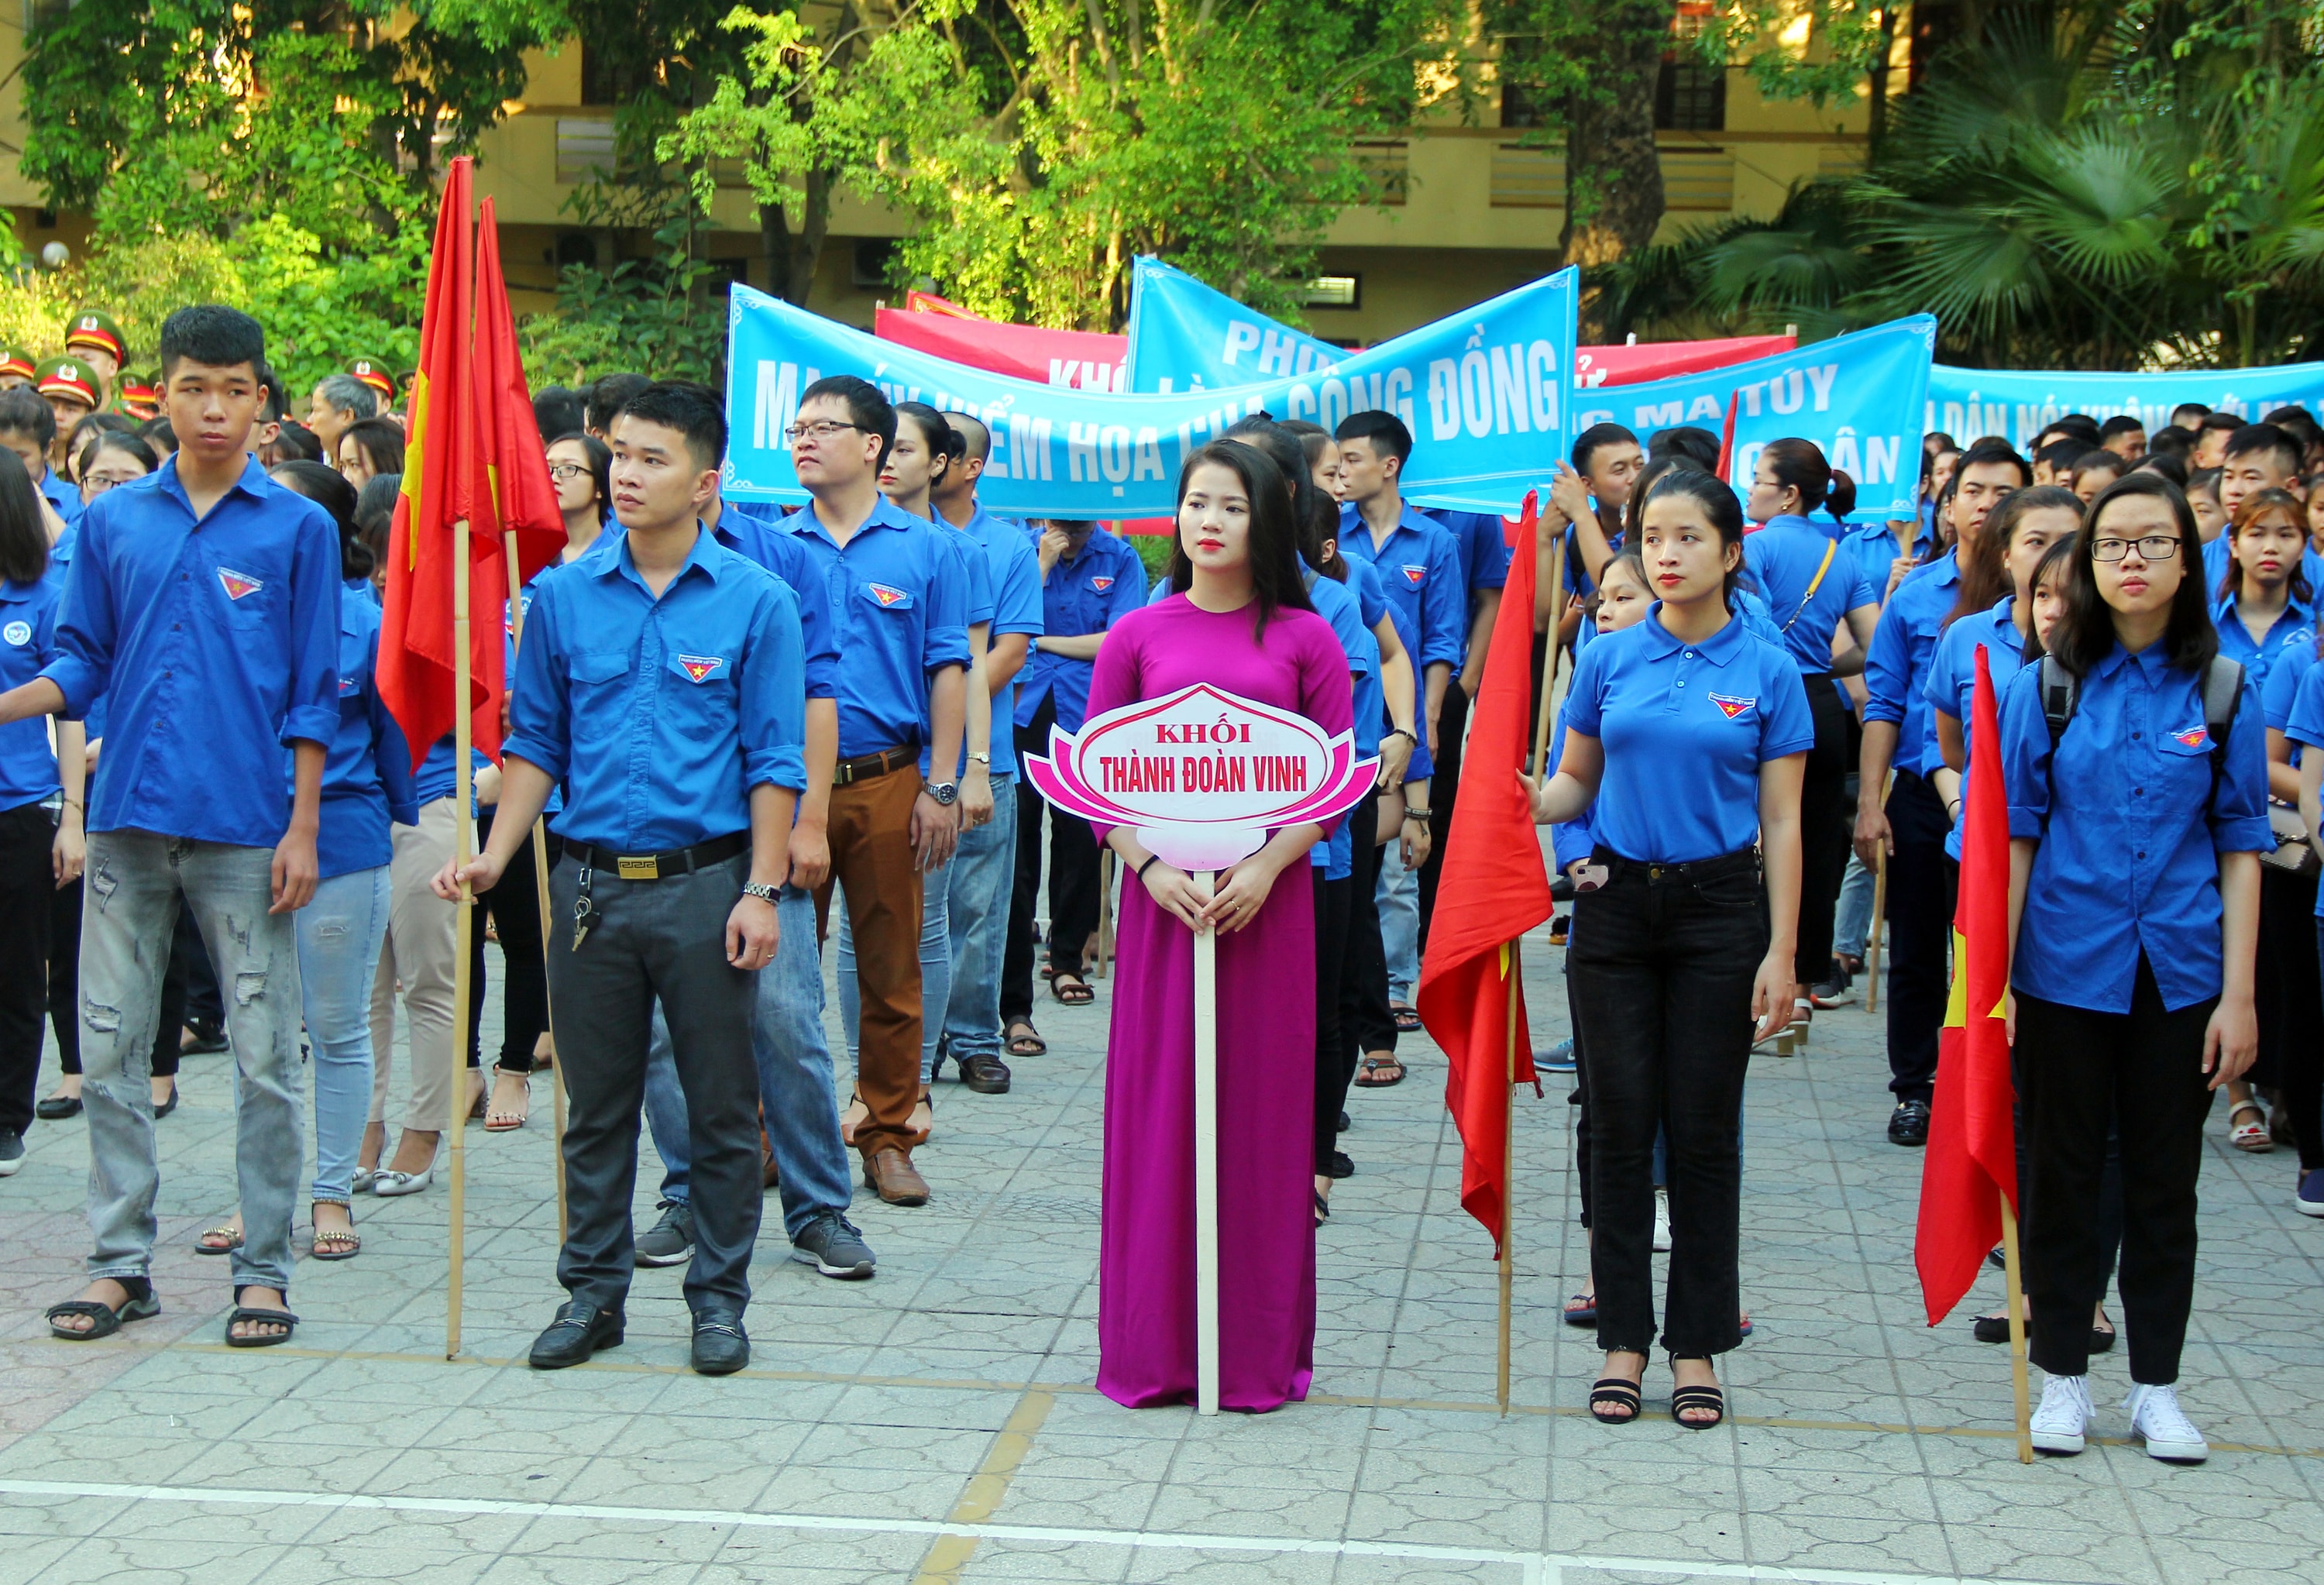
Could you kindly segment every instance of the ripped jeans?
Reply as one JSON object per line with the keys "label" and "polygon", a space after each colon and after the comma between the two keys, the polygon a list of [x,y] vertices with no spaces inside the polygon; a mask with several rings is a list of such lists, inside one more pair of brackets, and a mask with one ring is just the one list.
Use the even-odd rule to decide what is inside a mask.
{"label": "ripped jeans", "polygon": [[88,1203],[94,1244],[87,1267],[92,1278],[148,1276],[156,1229],[154,1204],[159,1184],[149,1073],[163,976],[180,904],[190,908],[218,972],[237,1074],[235,1168],[246,1239],[231,1255],[232,1282],[289,1290],[291,1218],[304,1157],[299,1037],[301,1004],[293,915],[271,915],[272,850],[173,838],[126,828],[89,834],[80,954],[80,1024],[86,1119],[92,1153]]}

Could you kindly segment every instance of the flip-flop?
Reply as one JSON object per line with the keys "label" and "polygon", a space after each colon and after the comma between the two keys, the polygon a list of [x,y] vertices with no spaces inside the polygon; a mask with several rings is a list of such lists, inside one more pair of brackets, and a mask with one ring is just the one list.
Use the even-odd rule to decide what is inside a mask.
{"label": "flip-flop", "polygon": [[1409,1007],[1392,1005],[1390,1009],[1396,1027],[1399,1033],[1419,1032],[1423,1027],[1423,1023],[1416,1009]]}
{"label": "flip-flop", "polygon": [[[1405,1065],[1393,1056],[1379,1057],[1368,1055],[1363,1059],[1360,1072],[1353,1077],[1352,1083],[1356,1087],[1371,1088],[1390,1087],[1402,1082],[1406,1075]],[[1396,1069],[1394,1077],[1383,1078],[1372,1076],[1388,1068]]]}
{"label": "flip-flop", "polygon": [[1568,1300],[1563,1311],[1563,1319],[1568,1324],[1577,1326],[1594,1325],[1598,1314],[1595,1295],[1578,1292]]}

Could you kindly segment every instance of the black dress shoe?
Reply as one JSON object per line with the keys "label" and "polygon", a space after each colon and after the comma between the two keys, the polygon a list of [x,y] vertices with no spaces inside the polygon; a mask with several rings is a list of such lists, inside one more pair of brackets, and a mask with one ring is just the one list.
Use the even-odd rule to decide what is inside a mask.
{"label": "black dress shoe", "polygon": [[1898,1103],[1893,1112],[1887,1127],[1887,1136],[1892,1143],[1901,1146],[1917,1147],[1926,1146],[1932,1111],[1928,1102],[1917,1100],[1907,1100]]}
{"label": "black dress shoe", "polygon": [[963,1086],[974,1092],[991,1094],[1006,1093],[1010,1090],[1011,1072],[1001,1058],[988,1054],[979,1054],[958,1059],[959,1081]]}
{"label": "black dress shoe", "polygon": [[42,1099],[36,1103],[35,1114],[38,1119],[45,1120],[63,1120],[80,1114],[84,1109],[81,1097],[51,1095]]}
{"label": "black dress shoe", "polygon": [[528,1360],[535,1369],[558,1369],[586,1362],[598,1349],[615,1347],[624,1340],[624,1313],[620,1308],[603,1308],[576,1299],[559,1306],[555,1321],[537,1337]]}
{"label": "black dress shoe", "polygon": [[691,1349],[691,1368],[696,1373],[713,1377],[731,1374],[748,1367],[751,1349],[738,1313],[706,1309],[695,1314]]}

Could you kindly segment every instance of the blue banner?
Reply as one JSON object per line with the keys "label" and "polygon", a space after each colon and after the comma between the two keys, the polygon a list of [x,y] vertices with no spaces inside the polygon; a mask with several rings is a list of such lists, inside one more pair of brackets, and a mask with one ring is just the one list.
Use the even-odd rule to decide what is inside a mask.
{"label": "blue banner", "polygon": [[1915,516],[1923,425],[1936,327],[1932,316],[1914,316],[1772,356],[1657,382],[1576,392],[1572,426],[1576,434],[1599,422],[1618,422],[1645,440],[1657,430],[1690,424],[1720,435],[1732,404],[1735,426],[1729,482],[1748,494],[1759,451],[1775,439],[1797,436],[1818,444],[1832,467],[1847,473],[1857,484],[1856,521],[1903,520]]}
{"label": "blue banner", "polygon": [[2191,401],[2255,422],[2278,407],[2298,406],[2324,419],[2324,362],[2242,369],[2192,369],[2145,373],[1963,369],[1935,364],[1930,377],[1925,421],[1926,430],[1949,434],[1964,446],[1987,436],[1999,435],[2022,450],[2029,449],[2046,426],[2069,412],[2081,412],[2099,420],[2123,414],[2137,417],[2149,433],[2167,425],[2173,407]]}
{"label": "blue banner", "polygon": [[1127,359],[1129,389],[1141,393],[1241,386],[1276,378],[1304,376],[1327,371],[1351,355],[1346,350],[1285,326],[1155,257],[1141,254],[1134,262]]}
{"label": "blue banner", "polygon": [[1275,377],[1227,392],[1110,393],[1041,385],[962,365],[874,337],[742,285],[731,289],[727,413],[731,431],[723,489],[730,498],[799,502],[807,497],[793,471],[787,433],[805,387],[826,374],[854,373],[879,384],[894,401],[915,400],[978,416],[992,432],[992,450],[978,492],[987,509],[1005,516],[1108,520],[1171,513],[1183,458],[1240,418],[1263,410],[1279,419],[1305,418],[1331,429],[1351,411],[1390,410],[1413,432],[1416,447],[1400,479],[1403,496],[1419,505],[1510,513],[1567,453],[1578,272],[1570,269],[1305,376]]}

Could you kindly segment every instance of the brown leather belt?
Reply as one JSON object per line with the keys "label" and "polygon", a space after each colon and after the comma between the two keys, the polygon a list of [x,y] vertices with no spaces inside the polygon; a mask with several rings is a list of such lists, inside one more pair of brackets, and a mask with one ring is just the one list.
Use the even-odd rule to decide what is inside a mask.
{"label": "brown leather belt", "polygon": [[901,746],[841,760],[835,767],[833,783],[834,787],[845,787],[859,781],[872,779],[907,767],[918,767],[918,751],[916,747]]}

